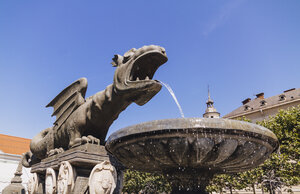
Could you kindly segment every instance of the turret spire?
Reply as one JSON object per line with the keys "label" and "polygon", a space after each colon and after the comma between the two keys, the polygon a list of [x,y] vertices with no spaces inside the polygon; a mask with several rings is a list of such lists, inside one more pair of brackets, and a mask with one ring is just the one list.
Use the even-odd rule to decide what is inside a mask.
{"label": "turret spire", "polygon": [[208,100],[206,101],[207,107],[205,113],[203,115],[204,118],[218,118],[220,117],[220,113],[218,112],[217,111],[215,107],[214,109],[213,103],[214,105],[214,101],[211,98],[210,94],[209,85],[208,86]]}

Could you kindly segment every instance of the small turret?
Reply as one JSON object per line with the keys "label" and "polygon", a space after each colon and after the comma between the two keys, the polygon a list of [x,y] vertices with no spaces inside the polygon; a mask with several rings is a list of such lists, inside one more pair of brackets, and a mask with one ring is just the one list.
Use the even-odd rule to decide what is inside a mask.
{"label": "small turret", "polygon": [[220,113],[218,112],[217,111],[215,107],[213,106],[214,102],[211,98],[210,95],[209,86],[208,88],[208,99],[206,103],[207,105],[207,107],[204,114],[203,115],[204,118],[220,118]]}

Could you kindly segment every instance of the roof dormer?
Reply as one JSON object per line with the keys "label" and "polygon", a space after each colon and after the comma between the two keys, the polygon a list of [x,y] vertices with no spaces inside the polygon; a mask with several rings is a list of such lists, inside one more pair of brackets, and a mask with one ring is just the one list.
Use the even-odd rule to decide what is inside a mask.
{"label": "roof dormer", "polygon": [[279,101],[283,101],[286,100],[286,95],[282,94],[280,95],[279,96]]}

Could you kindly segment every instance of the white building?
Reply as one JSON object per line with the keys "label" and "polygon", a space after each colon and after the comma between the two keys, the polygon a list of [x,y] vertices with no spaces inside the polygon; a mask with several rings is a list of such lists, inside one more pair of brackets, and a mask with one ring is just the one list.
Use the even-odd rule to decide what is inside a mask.
{"label": "white building", "polygon": [[[11,183],[12,178],[13,178],[19,163],[21,159],[21,154],[29,150],[29,144],[30,140],[28,139],[16,137],[0,134],[0,193],[2,193],[2,190]],[[23,173],[21,177],[22,179],[22,183],[25,188],[27,188],[27,183],[29,179],[30,175],[30,169],[26,168],[23,167],[22,172]]]}

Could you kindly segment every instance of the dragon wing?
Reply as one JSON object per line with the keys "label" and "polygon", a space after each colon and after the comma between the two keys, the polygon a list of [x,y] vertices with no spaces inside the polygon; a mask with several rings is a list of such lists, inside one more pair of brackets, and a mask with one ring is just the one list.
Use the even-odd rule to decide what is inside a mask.
{"label": "dragon wing", "polygon": [[74,82],[57,95],[46,107],[53,107],[54,109],[53,114],[50,116],[56,116],[56,120],[54,123],[56,129],[59,129],[61,126],[71,114],[73,112],[82,104],[85,102],[85,95],[87,87],[87,79],[85,78],[80,78]]}

